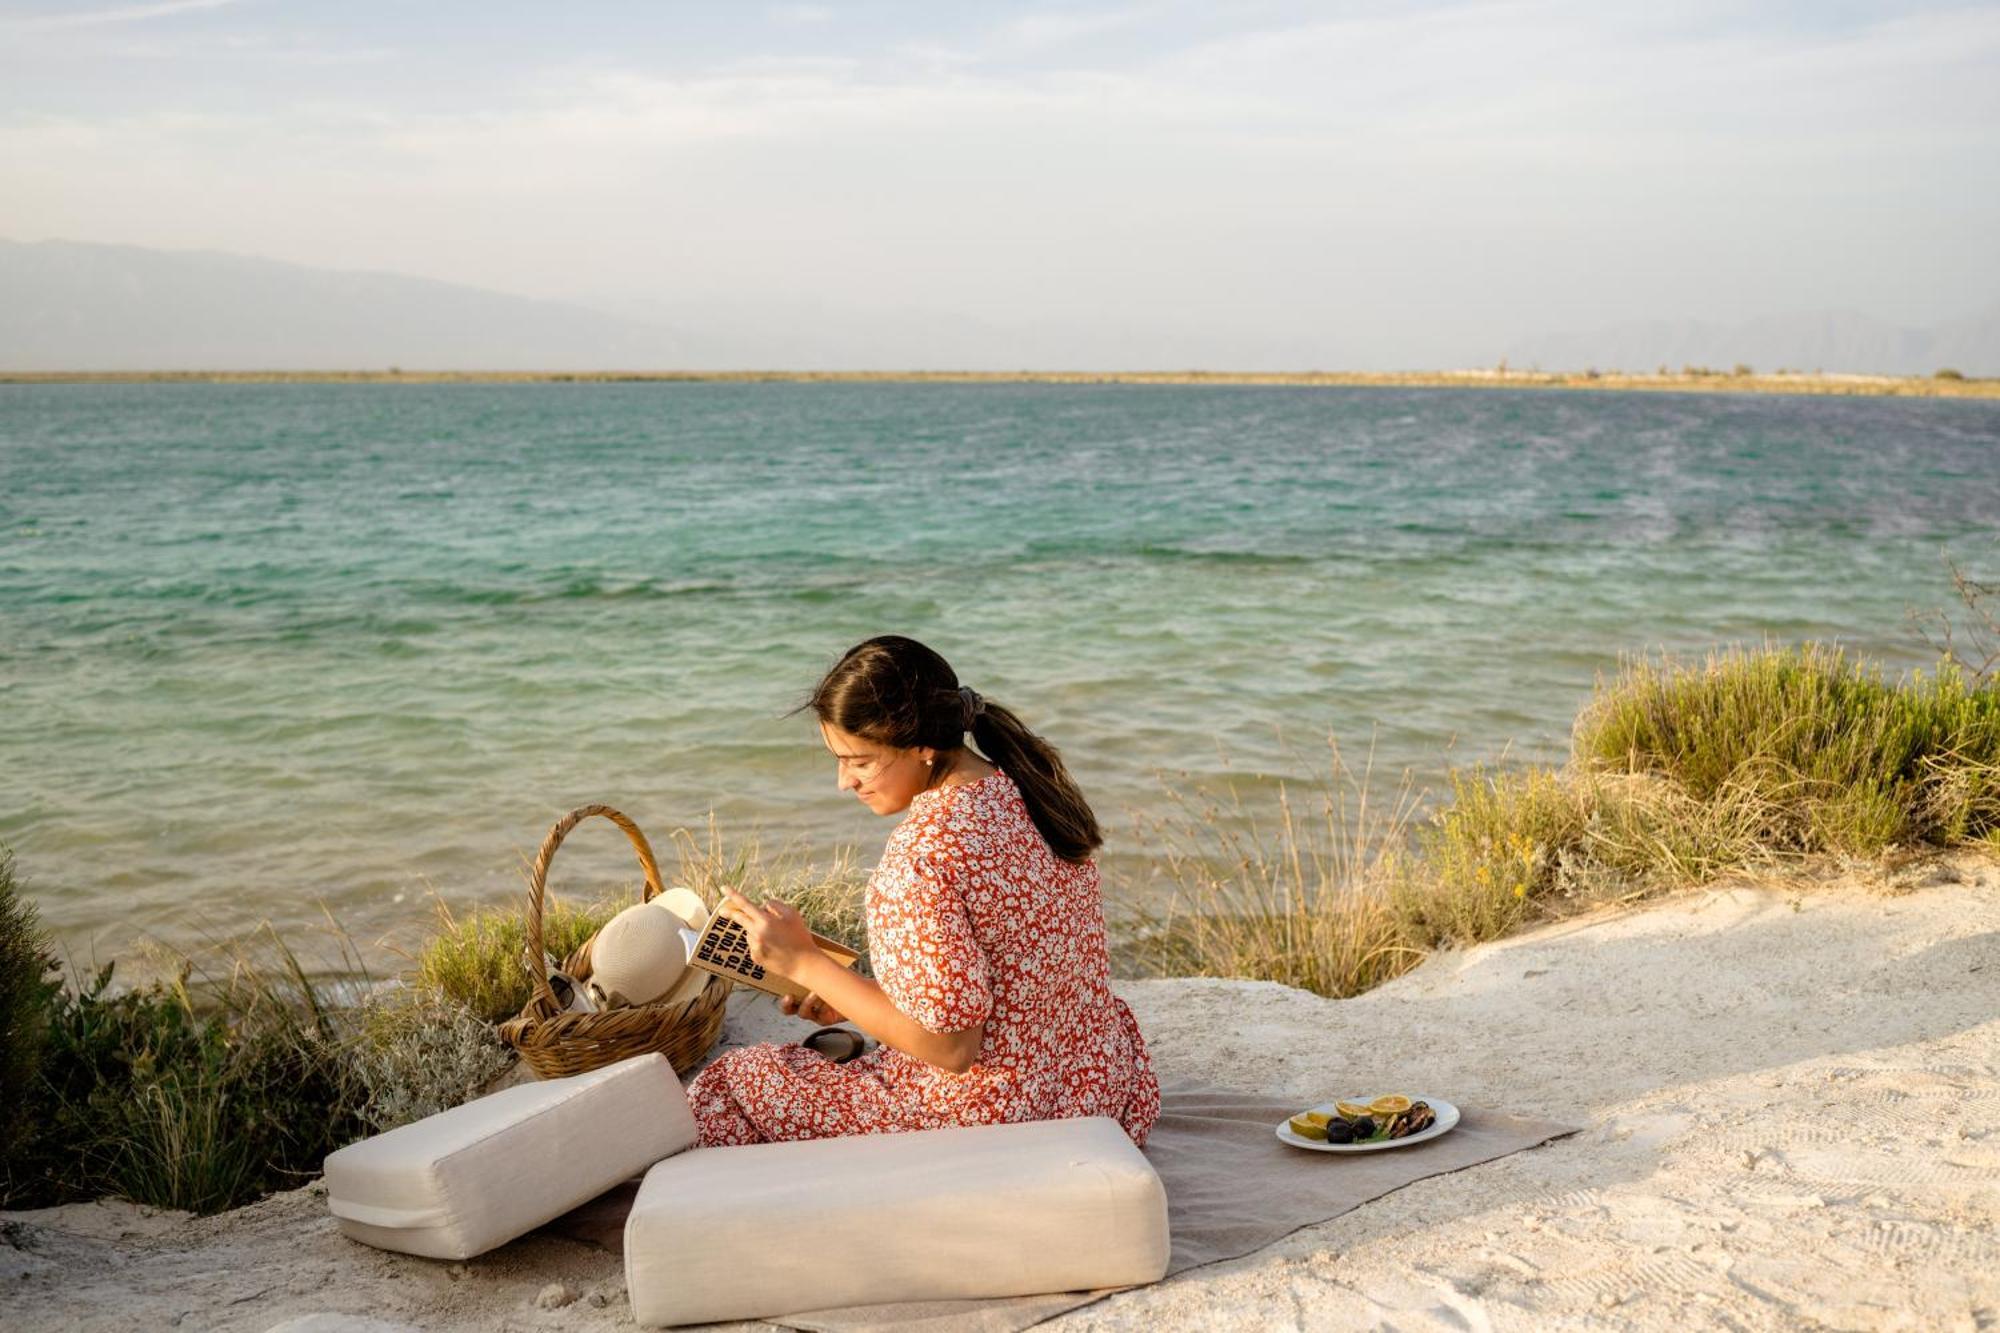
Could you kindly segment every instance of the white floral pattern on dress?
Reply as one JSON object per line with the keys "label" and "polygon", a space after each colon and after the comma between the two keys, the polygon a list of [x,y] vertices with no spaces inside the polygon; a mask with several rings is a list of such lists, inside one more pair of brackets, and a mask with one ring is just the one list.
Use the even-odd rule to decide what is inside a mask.
{"label": "white floral pattern on dress", "polygon": [[1098,866],[1061,861],[1048,847],[1010,776],[1000,771],[978,781],[919,793],[890,837],[866,891],[867,932],[872,973],[895,1006],[931,1032],[951,1032],[987,1024],[975,1065],[956,1075],[884,1045],[842,1065],[796,1044],[763,1044],[723,1053],[687,1089],[705,1146],[1095,1115],[1111,1115],[1142,1148],[1160,1110],[1158,1082],[1130,1008],[1112,993]]}

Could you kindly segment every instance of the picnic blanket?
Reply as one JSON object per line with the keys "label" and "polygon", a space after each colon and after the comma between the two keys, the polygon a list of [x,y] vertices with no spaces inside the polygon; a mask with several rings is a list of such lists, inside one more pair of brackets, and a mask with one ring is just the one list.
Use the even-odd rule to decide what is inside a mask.
{"label": "picnic blanket", "polygon": [[[1474,1166],[1576,1132],[1575,1128],[1539,1118],[1500,1114],[1462,1105],[1458,1127],[1431,1141],[1389,1151],[1361,1154],[1313,1153],[1286,1146],[1275,1138],[1275,1124],[1322,1099],[1314,1096],[1280,1097],[1185,1083],[1162,1086],[1162,1114],[1150,1134],[1144,1153],[1162,1179],[1168,1199],[1171,1248],[1168,1275],[1253,1252],[1305,1226],[1330,1219],[1418,1180]],[[901,1303],[804,1312],[768,1320],[778,1326],[827,1333],[1014,1333],[1127,1288],[990,1299]],[[546,1230],[617,1250],[636,1185],[627,1184],[547,1225]]]}

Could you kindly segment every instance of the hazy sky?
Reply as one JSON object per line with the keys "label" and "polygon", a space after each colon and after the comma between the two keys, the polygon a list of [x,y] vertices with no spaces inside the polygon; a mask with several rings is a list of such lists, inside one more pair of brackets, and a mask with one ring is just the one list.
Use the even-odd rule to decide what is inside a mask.
{"label": "hazy sky", "polygon": [[0,236],[232,251],[316,265],[388,270],[685,318],[713,310],[852,312],[859,339],[883,319],[935,320],[1213,365],[1482,365],[1520,335],[1648,318],[1734,318],[1844,307],[1915,325],[1953,319],[2000,296],[2000,9],[1823,1],[1766,5],[1158,3],[1098,6],[902,4],[569,4],[43,0],[0,4]]}

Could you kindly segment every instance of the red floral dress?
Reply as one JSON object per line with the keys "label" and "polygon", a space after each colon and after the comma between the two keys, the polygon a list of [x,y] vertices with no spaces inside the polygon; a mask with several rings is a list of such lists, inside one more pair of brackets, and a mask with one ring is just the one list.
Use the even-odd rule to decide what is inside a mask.
{"label": "red floral dress", "polygon": [[1008,774],[997,772],[976,782],[917,793],[866,887],[867,936],[872,974],[898,1009],[932,1032],[951,1032],[986,1023],[977,1061],[963,1074],[951,1073],[883,1044],[842,1065],[797,1044],[763,1044],[724,1052],[696,1077],[687,1089],[704,1146],[1096,1115],[1110,1115],[1142,1147],[1161,1107],[1157,1080],[1132,1012],[1111,990],[1098,867],[1054,857]]}

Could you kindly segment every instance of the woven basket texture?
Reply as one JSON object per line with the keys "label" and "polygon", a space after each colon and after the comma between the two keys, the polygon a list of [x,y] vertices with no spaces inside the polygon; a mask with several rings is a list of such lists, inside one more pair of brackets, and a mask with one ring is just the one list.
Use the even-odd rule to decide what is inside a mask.
{"label": "woven basket texture", "polygon": [[[558,846],[579,823],[593,816],[607,817],[625,833],[640,860],[645,882],[643,900],[650,900],[664,891],[652,848],[636,824],[620,811],[604,805],[584,805],[556,822],[542,844],[532,871],[527,928],[527,958],[535,987],[522,1013],[500,1025],[499,1035],[541,1079],[566,1077],[649,1052],[662,1053],[678,1074],[693,1068],[704,1059],[720,1036],[727,998],[734,983],[713,974],[694,995],[675,1004],[651,1003],[588,1013],[563,1012],[539,964],[544,955],[543,917],[548,869]],[[581,981],[587,978],[588,943],[564,962],[564,971]]]}

